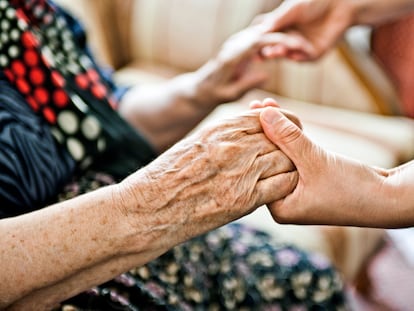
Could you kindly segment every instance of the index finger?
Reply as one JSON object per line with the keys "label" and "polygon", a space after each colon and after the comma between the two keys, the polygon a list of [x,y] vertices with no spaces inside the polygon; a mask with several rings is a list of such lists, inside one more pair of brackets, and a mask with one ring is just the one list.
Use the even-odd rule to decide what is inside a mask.
{"label": "index finger", "polygon": [[293,53],[304,55],[306,56],[314,54],[314,49],[312,44],[303,36],[297,32],[291,31],[286,33],[278,32],[266,33],[262,35],[258,44],[260,45],[260,53],[263,58],[267,59],[271,59],[281,57],[287,57]]}

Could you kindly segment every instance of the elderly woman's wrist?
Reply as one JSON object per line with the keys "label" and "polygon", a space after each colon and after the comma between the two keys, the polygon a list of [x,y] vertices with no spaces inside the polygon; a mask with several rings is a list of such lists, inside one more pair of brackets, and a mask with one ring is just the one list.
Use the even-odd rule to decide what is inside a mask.
{"label": "elderly woman's wrist", "polygon": [[163,181],[159,179],[155,181],[148,177],[148,173],[146,167],[136,172],[118,184],[117,197],[118,203],[117,205],[127,232],[123,249],[123,251],[131,254],[144,253],[157,253],[170,247],[175,244],[168,233],[170,229],[169,225],[173,220],[167,218],[166,208],[168,204],[165,200],[161,192]]}

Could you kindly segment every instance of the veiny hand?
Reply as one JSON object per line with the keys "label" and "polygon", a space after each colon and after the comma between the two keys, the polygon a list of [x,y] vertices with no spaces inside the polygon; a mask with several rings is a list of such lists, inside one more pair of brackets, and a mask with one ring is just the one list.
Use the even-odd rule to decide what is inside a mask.
{"label": "veiny hand", "polygon": [[262,51],[262,55],[267,58],[285,57],[297,61],[310,61],[318,58],[331,48],[341,37],[345,31],[353,22],[353,8],[349,1],[323,0],[291,0],[284,2],[272,12],[259,16],[255,23],[258,23],[269,32],[284,32],[290,39],[302,43],[299,45],[292,46],[288,43],[281,43],[277,45],[264,47]]}
{"label": "veiny hand", "polygon": [[362,226],[385,227],[393,226],[388,216],[395,214],[395,209],[390,208],[394,199],[390,192],[390,186],[385,186],[389,181],[386,177],[390,174],[385,170],[373,168],[339,155],[326,151],[314,143],[293,123],[276,108],[268,107],[261,111],[260,118],[265,134],[272,141],[292,160],[298,172],[299,178],[297,186],[291,194],[268,205],[270,211],[276,221],[282,223],[315,224],[350,225]]}
{"label": "veiny hand", "polygon": [[266,33],[261,25],[249,27],[237,33],[229,38],[223,45],[217,56],[194,73],[197,82],[196,93],[196,97],[198,102],[207,107],[214,107],[222,103],[230,102],[236,100],[250,90],[259,86],[265,82],[268,77],[264,69],[254,65],[263,61],[261,51],[264,46],[270,46],[281,43],[287,44],[293,48],[299,48],[304,42],[300,39],[292,38],[282,33]]}
{"label": "veiny hand", "polygon": [[296,186],[297,176],[292,163],[276,146],[267,139],[262,130],[259,120],[260,109],[249,111],[240,116],[225,120],[191,135],[174,146],[145,168],[126,180],[130,192],[136,192],[137,201],[141,201],[143,207],[135,209],[132,213],[143,221],[136,224],[142,227],[155,222],[159,226],[147,228],[147,237],[155,241],[160,234],[179,242],[227,223],[251,212],[259,206],[285,197]]}

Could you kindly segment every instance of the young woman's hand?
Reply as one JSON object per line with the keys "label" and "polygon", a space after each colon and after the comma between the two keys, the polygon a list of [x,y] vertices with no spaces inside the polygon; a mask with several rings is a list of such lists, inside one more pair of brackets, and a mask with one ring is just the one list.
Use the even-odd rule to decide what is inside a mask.
{"label": "young woman's hand", "polygon": [[335,45],[337,41],[341,38],[346,29],[353,23],[354,17],[354,8],[353,1],[317,0],[292,0],[284,2],[272,12],[259,16],[255,23],[264,27],[267,32],[283,32],[289,40],[295,40],[301,44],[293,46],[284,42],[276,45],[264,47],[262,51],[262,55],[267,58],[285,57],[297,61],[310,61],[318,58]]}
{"label": "young woman's hand", "polygon": [[275,220],[282,223],[344,225],[378,227],[402,227],[414,224],[413,192],[414,184],[413,172],[414,168],[414,161],[393,170],[379,169],[365,165],[359,162],[325,150],[310,140],[299,127],[292,122],[277,108],[268,107],[261,111],[261,122],[266,136],[284,152],[291,160],[295,166],[299,177],[297,185],[293,192],[285,197],[268,205]]}

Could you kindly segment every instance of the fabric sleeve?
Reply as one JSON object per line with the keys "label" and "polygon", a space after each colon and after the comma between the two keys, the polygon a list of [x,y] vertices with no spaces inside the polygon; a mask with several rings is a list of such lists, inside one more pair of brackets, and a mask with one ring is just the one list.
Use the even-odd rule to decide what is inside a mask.
{"label": "fabric sleeve", "polygon": [[23,98],[6,80],[4,76],[0,75],[0,198],[0,218],[14,216],[34,210],[45,206],[52,202],[62,187],[72,176],[75,166],[74,161],[65,150],[57,145],[52,135],[48,124],[31,110]]}

